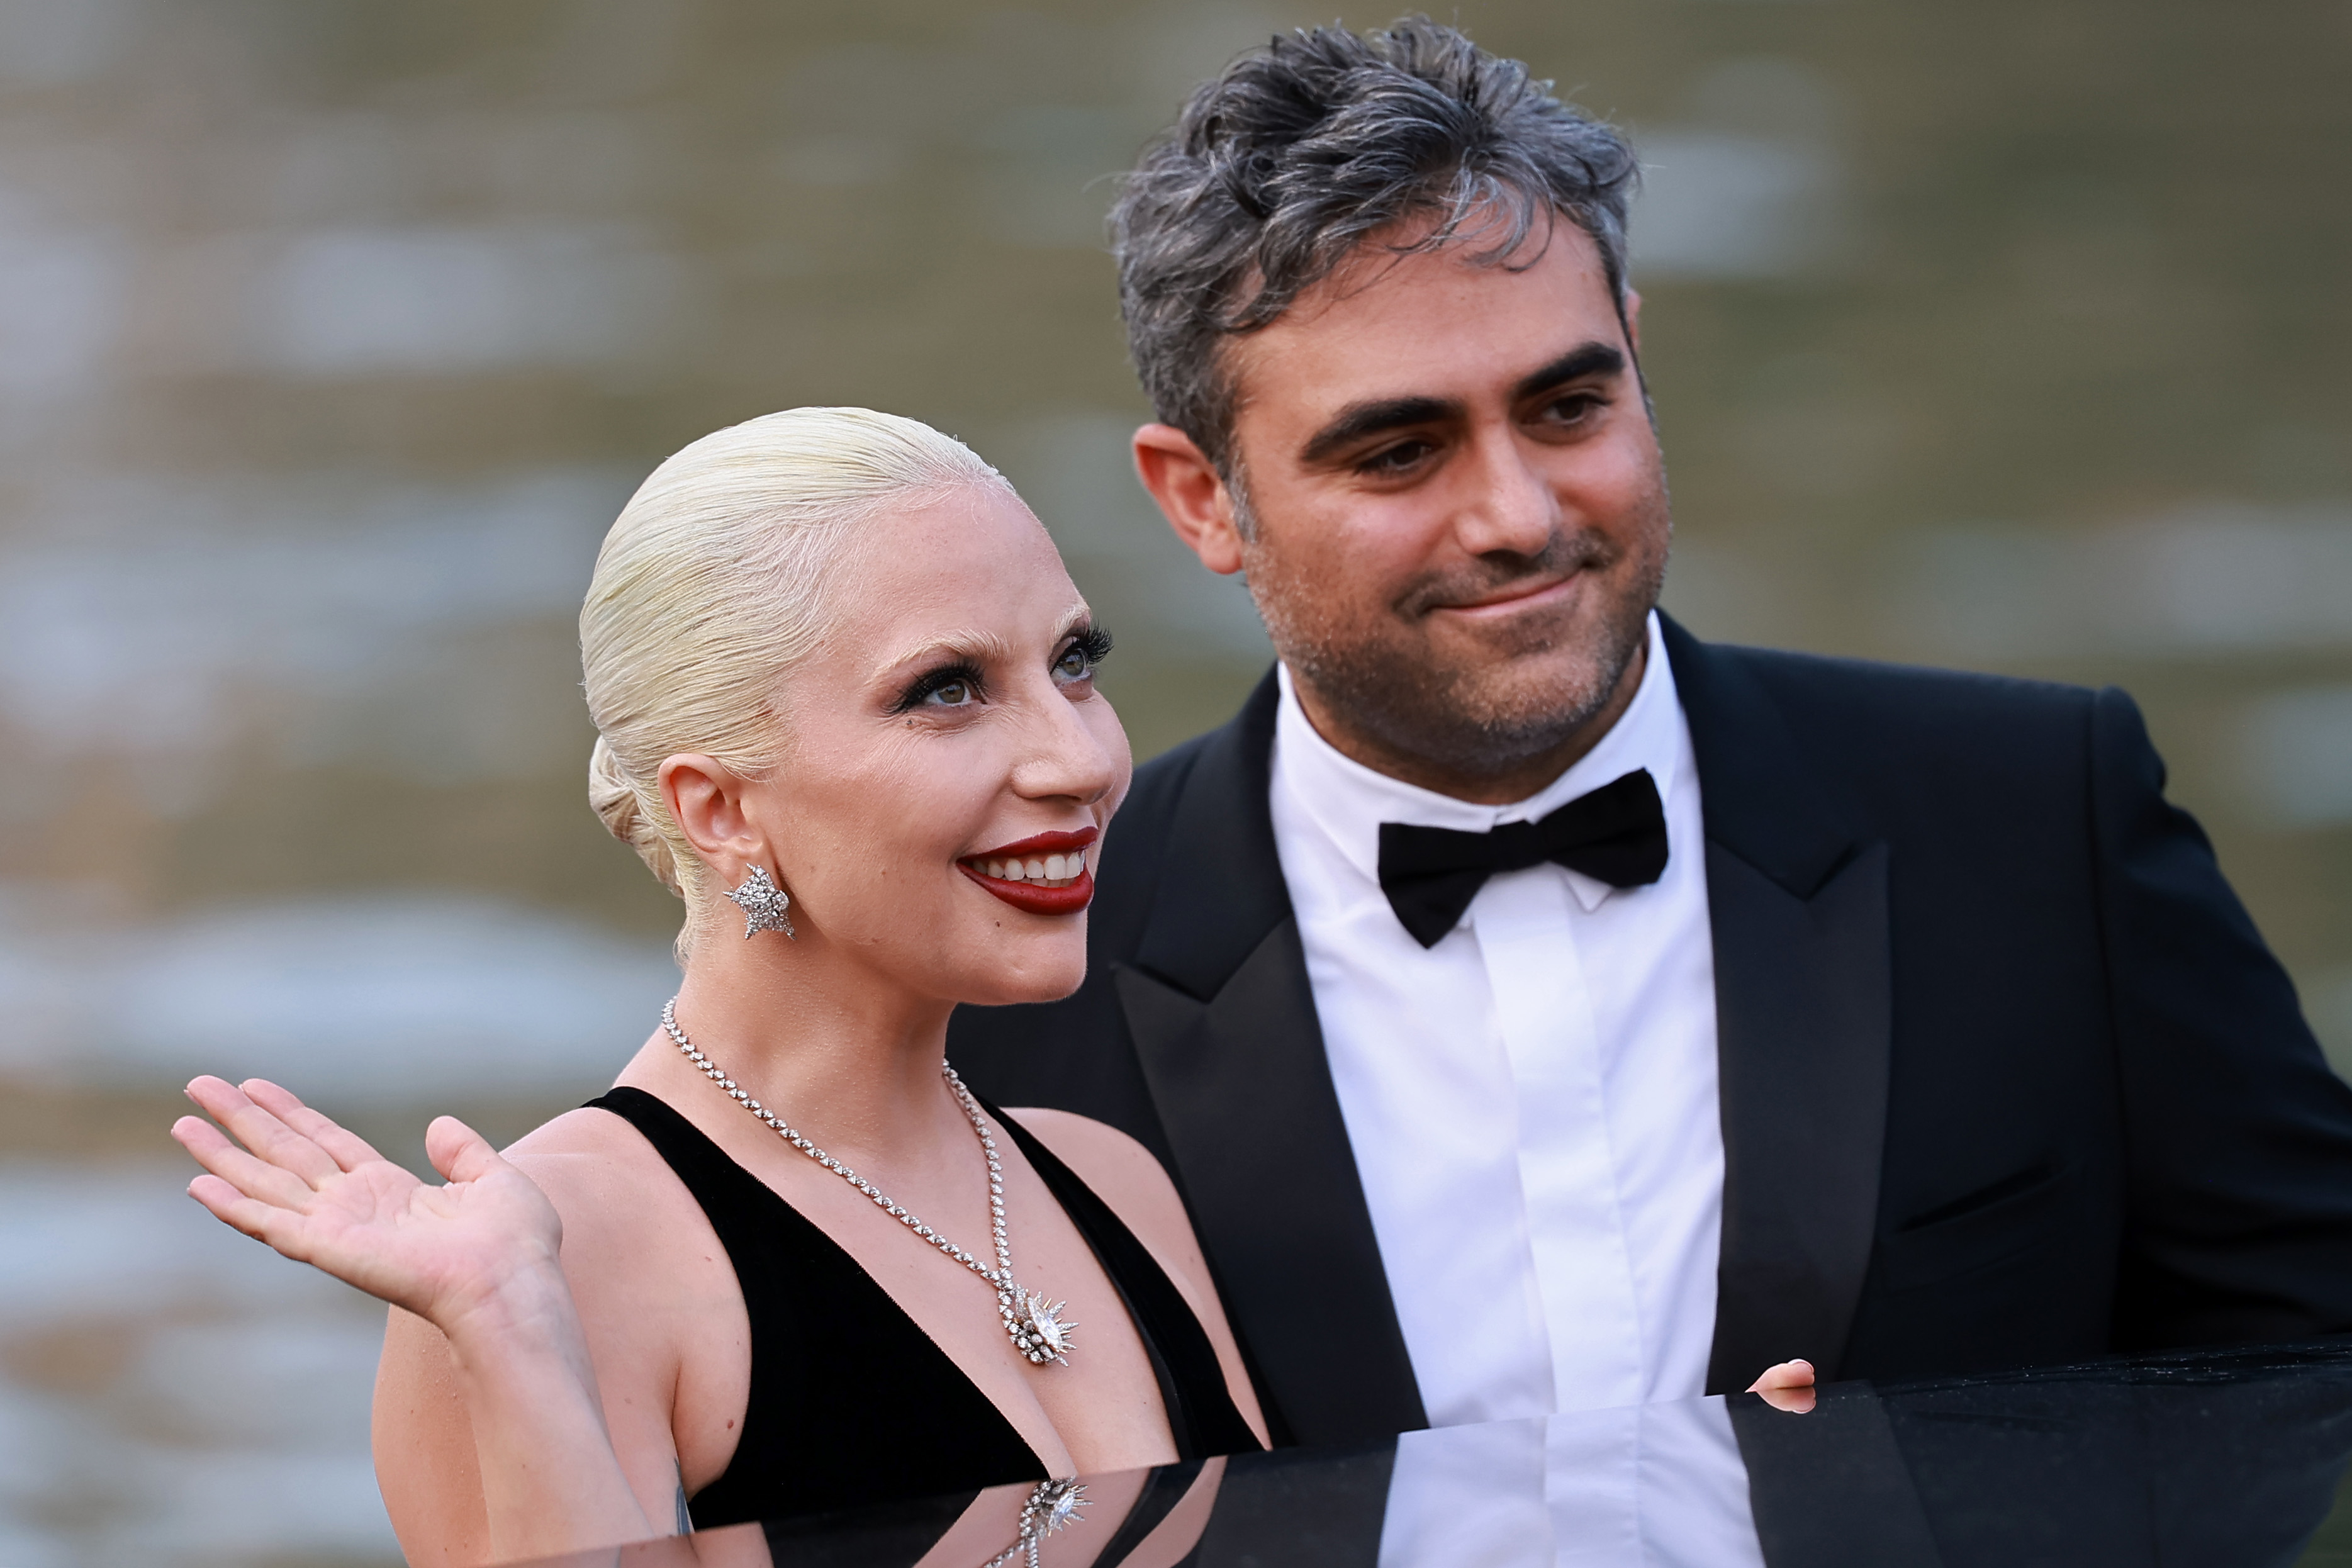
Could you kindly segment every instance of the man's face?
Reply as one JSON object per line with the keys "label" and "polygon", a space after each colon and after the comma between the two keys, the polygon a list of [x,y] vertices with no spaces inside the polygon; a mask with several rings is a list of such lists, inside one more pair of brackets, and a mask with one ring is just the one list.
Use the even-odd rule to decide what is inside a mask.
{"label": "man's face", "polygon": [[1269,327],[1228,343],[1237,392],[1236,484],[1253,519],[1241,557],[1258,606],[1318,726],[1344,749],[1394,773],[1481,796],[1504,780],[1529,794],[1590,745],[1631,695],[1667,553],[1670,525],[1662,462],[1627,339],[1593,242],[1563,220],[1539,258],[1519,270],[1465,260],[1478,238],[1397,260],[1374,244]]}

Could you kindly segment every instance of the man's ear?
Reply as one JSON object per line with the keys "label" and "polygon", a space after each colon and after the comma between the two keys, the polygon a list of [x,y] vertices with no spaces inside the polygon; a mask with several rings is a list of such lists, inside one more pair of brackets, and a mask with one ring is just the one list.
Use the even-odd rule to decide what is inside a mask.
{"label": "man's ear", "polygon": [[755,862],[765,864],[766,844],[743,807],[744,781],[712,757],[698,753],[678,753],[663,760],[658,772],[658,784],[672,816],[696,851],[721,875],[739,881],[744,868]]}
{"label": "man's ear", "polygon": [[1213,573],[1229,575],[1243,569],[1243,554],[1231,492],[1217,469],[1188,435],[1171,426],[1154,423],[1142,426],[1133,436],[1133,452],[1139,478],[1180,538]]}
{"label": "man's ear", "polygon": [[1637,359],[1640,353],[1640,316],[1643,298],[1637,290],[1627,289],[1624,300],[1623,320],[1630,342],[1629,345]]}

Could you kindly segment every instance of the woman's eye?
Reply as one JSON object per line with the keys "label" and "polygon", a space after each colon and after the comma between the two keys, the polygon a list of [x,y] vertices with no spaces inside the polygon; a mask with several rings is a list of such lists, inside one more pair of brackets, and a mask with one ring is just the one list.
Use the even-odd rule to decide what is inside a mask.
{"label": "woman's eye", "polygon": [[967,705],[974,699],[971,682],[962,679],[952,679],[933,687],[925,700],[933,705],[950,707]]}
{"label": "woman's eye", "polygon": [[1111,635],[1100,626],[1086,626],[1077,632],[1054,662],[1051,671],[1056,679],[1068,685],[1089,680],[1112,650]]}

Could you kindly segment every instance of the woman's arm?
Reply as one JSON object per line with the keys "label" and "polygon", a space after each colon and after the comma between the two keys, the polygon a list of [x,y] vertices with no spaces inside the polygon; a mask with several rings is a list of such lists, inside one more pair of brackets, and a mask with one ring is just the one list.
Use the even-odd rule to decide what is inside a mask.
{"label": "woman's arm", "polygon": [[446,1342],[448,1389],[465,1414],[477,1462],[486,1561],[542,1556],[670,1533],[669,1522],[651,1521],[630,1488],[608,1432],[581,1322],[561,1265],[562,1222],[541,1189],[454,1118],[438,1118],[427,1131],[427,1154],[448,1183],[430,1187],[278,1087],[257,1079],[238,1089],[215,1078],[196,1079],[187,1092],[237,1139],[196,1117],[182,1118],[173,1134],[205,1169],[188,1191],[225,1223],[425,1321]]}
{"label": "woman's arm", "polygon": [[473,1436],[447,1342],[429,1322],[400,1308],[390,1308],[372,1409],[371,1443],[379,1489],[407,1562],[416,1568],[460,1568],[493,1561],[488,1536],[488,1526]]}

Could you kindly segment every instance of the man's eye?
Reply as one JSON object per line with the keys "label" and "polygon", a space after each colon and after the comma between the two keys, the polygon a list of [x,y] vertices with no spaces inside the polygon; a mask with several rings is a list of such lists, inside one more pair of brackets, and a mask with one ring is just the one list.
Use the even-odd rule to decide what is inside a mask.
{"label": "man's eye", "polygon": [[1585,420],[1604,405],[1605,400],[1593,393],[1579,393],[1559,398],[1546,407],[1546,417],[1556,423],[1572,425]]}
{"label": "man's eye", "polygon": [[1359,467],[1360,471],[1375,477],[1402,473],[1416,466],[1435,449],[1433,444],[1423,440],[1412,440],[1386,448],[1364,460]]}

